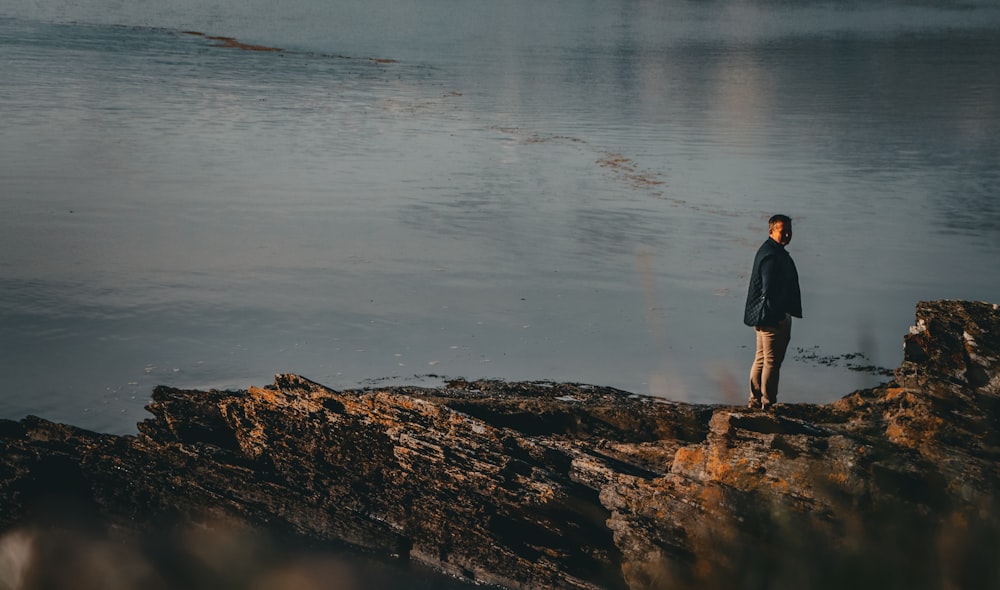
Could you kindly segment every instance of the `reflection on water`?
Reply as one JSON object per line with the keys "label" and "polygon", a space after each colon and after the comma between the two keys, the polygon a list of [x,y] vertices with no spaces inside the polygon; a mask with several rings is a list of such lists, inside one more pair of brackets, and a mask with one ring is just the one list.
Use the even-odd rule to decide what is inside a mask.
{"label": "reflection on water", "polygon": [[[0,340],[5,386],[0,415],[15,418],[31,413],[113,432],[131,432],[153,385],[237,387],[268,382],[273,372],[297,372],[337,388],[439,378],[426,375],[586,381],[690,401],[729,402],[741,399],[752,339],[740,322],[748,267],[771,212],[786,212],[797,220],[792,250],[802,274],[806,319],[796,323],[792,346],[803,349],[782,373],[788,401],[828,401],[884,378],[810,361],[862,351],[874,365],[896,366],[915,301],[930,298],[996,299],[1000,218],[995,197],[1000,181],[1000,8],[974,1],[958,9],[891,2],[838,8],[827,3],[522,1],[471,5],[444,0],[362,3],[290,2],[199,3],[173,0],[152,6],[89,2],[16,3],[0,10],[0,116]],[[288,49],[279,53],[218,48],[189,30]]]}

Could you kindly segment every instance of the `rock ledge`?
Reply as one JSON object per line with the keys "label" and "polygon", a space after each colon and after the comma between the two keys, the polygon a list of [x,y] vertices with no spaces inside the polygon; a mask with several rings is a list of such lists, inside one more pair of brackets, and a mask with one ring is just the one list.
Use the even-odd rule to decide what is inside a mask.
{"label": "rock ledge", "polygon": [[785,404],[776,415],[730,407],[675,403],[607,388],[562,383],[452,382],[440,389],[405,387],[359,391],[335,391],[296,375],[277,375],[273,386],[236,391],[190,391],[158,387],[137,436],[103,435],[33,417],[0,423],[0,521],[6,530],[58,526],[58,515],[70,515],[110,539],[129,539],[182,526],[239,526],[318,547],[333,546],[431,567],[461,580],[510,588],[798,587],[841,587],[846,583],[901,587],[997,587],[998,529],[995,514],[1000,458],[1000,316],[997,304],[937,300],[917,304],[915,325],[904,339],[905,359],[890,382],[825,405]]}

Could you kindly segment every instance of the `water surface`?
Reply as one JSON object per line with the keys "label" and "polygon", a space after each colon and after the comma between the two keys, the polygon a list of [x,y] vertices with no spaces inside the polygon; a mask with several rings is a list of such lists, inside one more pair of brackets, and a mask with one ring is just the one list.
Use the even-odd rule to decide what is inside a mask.
{"label": "water surface", "polygon": [[[796,322],[781,393],[786,401],[825,402],[886,379],[848,365],[896,366],[917,300],[945,298],[997,300],[1000,265],[1000,9],[988,3],[834,3],[528,0],[471,3],[452,0],[239,2],[15,2],[0,9],[0,359],[4,378],[0,417],[17,418],[29,413],[110,432],[132,432],[154,385],[227,388],[267,383],[274,372],[295,372],[336,388],[481,377],[588,382],[685,401],[738,403],[743,398],[753,339],[741,322],[749,266],[772,212],[795,218],[792,253],[800,269],[806,318]],[[257,53],[223,48],[188,30],[284,49]]]}

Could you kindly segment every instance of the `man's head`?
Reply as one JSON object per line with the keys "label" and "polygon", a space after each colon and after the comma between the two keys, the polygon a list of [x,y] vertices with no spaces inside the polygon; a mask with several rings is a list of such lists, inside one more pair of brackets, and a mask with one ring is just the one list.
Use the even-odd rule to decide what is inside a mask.
{"label": "man's head", "polygon": [[790,242],[792,235],[792,219],[785,215],[778,214],[773,216],[769,220],[769,236],[776,242],[784,246]]}

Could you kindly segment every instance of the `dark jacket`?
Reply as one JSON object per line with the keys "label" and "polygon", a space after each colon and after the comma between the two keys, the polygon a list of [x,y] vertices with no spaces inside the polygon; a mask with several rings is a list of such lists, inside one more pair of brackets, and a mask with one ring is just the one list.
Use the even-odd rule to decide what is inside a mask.
{"label": "dark jacket", "polygon": [[792,259],[783,246],[769,237],[761,246],[756,254],[750,279],[744,317],[744,323],[749,326],[775,326],[784,319],[786,314],[802,318],[801,298],[797,270]]}

